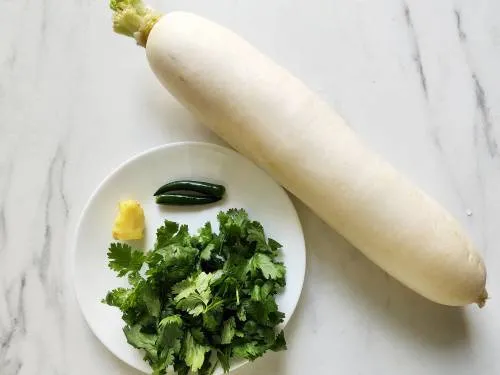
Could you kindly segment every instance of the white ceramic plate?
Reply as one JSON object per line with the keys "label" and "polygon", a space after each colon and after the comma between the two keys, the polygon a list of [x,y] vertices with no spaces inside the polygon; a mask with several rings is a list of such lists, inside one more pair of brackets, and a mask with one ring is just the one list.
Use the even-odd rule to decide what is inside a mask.
{"label": "white ceramic plate", "polygon": [[[259,168],[236,152],[213,144],[189,142],[170,144],[149,150],[127,161],[104,180],[92,196],[84,210],[77,229],[74,253],[74,281],[78,300],[85,318],[93,332],[108,349],[122,360],[140,371],[150,373],[150,367],[143,359],[143,354],[127,344],[122,329],[123,323],[119,309],[101,303],[107,292],[114,288],[127,285],[126,280],[120,279],[107,267],[107,248],[112,241],[111,228],[117,213],[118,200],[129,199],[139,200],[144,209],[146,218],[145,249],[150,249],[154,243],[156,229],[167,219],[188,224],[192,232],[209,220],[217,230],[216,214],[220,211],[235,207],[246,209],[252,219],[260,221],[266,230],[266,234],[282,244],[284,261],[287,268],[287,285],[284,291],[278,298],[278,304],[281,311],[285,313],[285,326],[294,311],[301,292],[305,271],[305,246],[301,226],[296,212],[286,192],[271,178]],[[153,198],[154,191],[166,182],[180,178],[200,179],[224,184],[227,189],[226,198],[213,205],[181,208],[157,205]],[[233,370],[246,362],[234,362]]]}

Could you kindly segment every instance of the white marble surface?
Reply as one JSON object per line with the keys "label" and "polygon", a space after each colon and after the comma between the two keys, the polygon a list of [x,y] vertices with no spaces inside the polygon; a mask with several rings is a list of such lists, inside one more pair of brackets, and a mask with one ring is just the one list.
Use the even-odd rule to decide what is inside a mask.
{"label": "white marble surface", "polygon": [[[308,266],[302,300],[287,330],[289,351],[269,355],[235,374],[240,375],[260,374],[439,375],[500,375],[500,228],[498,220],[500,209],[500,2],[493,0],[298,0],[159,0],[152,3],[163,10],[186,9],[210,17],[236,30],[307,82],[341,112],[364,139],[438,199],[458,217],[481,247],[489,269],[488,287],[492,297],[486,308],[453,309],[432,304],[399,285],[350,247],[300,203],[296,202],[305,230],[308,249]],[[75,226],[85,202],[98,183],[119,163],[136,153],[153,146],[179,140],[219,140],[200,125],[161,88],[149,70],[143,52],[128,39],[112,34],[106,0],[0,0],[0,375],[79,375],[138,374],[114,358],[89,331],[76,304],[69,269],[69,250]]]}

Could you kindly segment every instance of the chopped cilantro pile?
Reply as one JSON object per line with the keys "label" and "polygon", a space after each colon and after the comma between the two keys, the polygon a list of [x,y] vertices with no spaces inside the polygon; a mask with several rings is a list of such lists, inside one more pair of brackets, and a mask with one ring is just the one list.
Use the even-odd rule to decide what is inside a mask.
{"label": "chopped cilantro pile", "polygon": [[277,351],[287,349],[283,331],[278,332],[277,327],[284,319],[284,314],[278,310],[275,297],[285,285],[285,266],[276,259],[282,246],[273,239],[267,238],[260,223],[249,219],[248,214],[243,210],[231,209],[218,214],[219,233],[214,233],[209,222],[199,229],[198,234],[191,236],[188,231],[188,227],[168,220],[157,230],[155,247],[149,253],[133,249],[128,244],[112,243],[108,251],[109,267],[121,277],[127,277],[131,288],[118,288],[109,292],[103,302],[120,309],[125,323],[124,333],[129,344],[145,353],[144,359],[151,365],[154,375],[166,374],[172,367],[178,374],[185,375],[190,371],[200,374],[211,374],[219,362],[225,372],[229,371],[231,357],[237,357],[253,361],[269,350]]}

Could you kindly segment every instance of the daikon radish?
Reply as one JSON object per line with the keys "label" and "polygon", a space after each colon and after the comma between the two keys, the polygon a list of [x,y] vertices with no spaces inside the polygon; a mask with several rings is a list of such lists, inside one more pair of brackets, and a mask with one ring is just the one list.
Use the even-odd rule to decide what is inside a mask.
{"label": "daikon radish", "polygon": [[235,148],[266,171],[376,264],[403,284],[430,300],[444,305],[463,306],[474,303],[483,306],[487,298],[485,266],[481,256],[458,221],[438,203],[366,146],[334,110],[299,80],[232,31],[197,15],[178,11],[163,15],[156,13],[136,0],[112,1],[115,31],[135,38],[138,44],[144,46],[151,69],[163,85],[204,124]]}

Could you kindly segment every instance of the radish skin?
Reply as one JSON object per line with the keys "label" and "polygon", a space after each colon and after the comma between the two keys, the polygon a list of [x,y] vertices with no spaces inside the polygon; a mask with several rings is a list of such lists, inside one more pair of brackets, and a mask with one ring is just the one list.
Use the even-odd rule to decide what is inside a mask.
{"label": "radish skin", "polygon": [[203,123],[238,151],[256,163],[376,264],[403,284],[432,301],[449,306],[463,306],[474,303],[482,307],[487,299],[485,266],[481,256],[458,221],[440,205],[365,145],[340,116],[324,101],[284,68],[279,66],[235,33],[211,21],[190,13],[177,11],[158,17],[153,24],[133,35],[136,39],[145,41],[146,53],[151,69],[166,89],[171,93]]}

